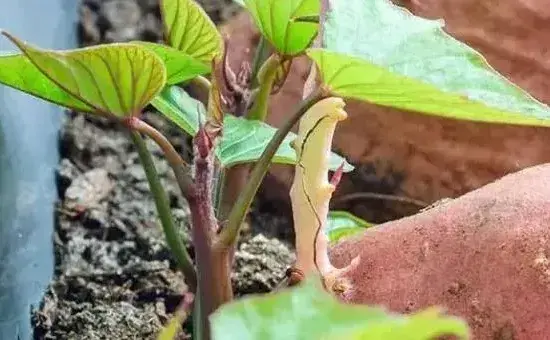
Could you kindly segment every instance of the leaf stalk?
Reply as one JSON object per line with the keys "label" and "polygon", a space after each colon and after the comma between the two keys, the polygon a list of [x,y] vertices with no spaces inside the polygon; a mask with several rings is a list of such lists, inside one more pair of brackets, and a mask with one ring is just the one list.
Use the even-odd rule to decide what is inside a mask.
{"label": "leaf stalk", "polygon": [[150,152],[147,148],[145,142],[139,133],[135,131],[131,131],[131,137],[137,149],[139,157],[145,171],[149,186],[155,202],[156,207],[166,239],[168,245],[185,277],[186,282],[191,292],[196,292],[197,284],[197,275],[191,258],[186,249],[184,244],[179,235],[174,223],[170,208],[169,199],[161,183]]}
{"label": "leaf stalk", "polygon": [[266,61],[261,68],[258,74],[258,78],[260,86],[253,105],[246,117],[251,120],[256,120],[265,121],[268,113],[269,100],[275,80],[277,79],[277,72],[282,63],[281,57],[273,53]]}
{"label": "leaf stalk", "polygon": [[130,127],[130,129],[143,133],[152,139],[161,149],[164,153],[169,164],[173,171],[178,184],[183,195],[187,201],[191,201],[193,198],[194,184],[189,167],[175,149],[165,136],[156,129],[137,117],[130,117],[126,119],[126,125]]}

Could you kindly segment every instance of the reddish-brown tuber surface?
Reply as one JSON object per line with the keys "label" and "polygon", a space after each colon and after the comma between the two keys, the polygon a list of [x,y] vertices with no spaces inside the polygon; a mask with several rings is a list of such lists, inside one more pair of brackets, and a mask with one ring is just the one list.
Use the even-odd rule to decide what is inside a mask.
{"label": "reddish-brown tuber surface", "polygon": [[360,236],[341,242],[331,250],[331,260],[336,267],[343,267],[360,254],[360,265],[346,275],[353,288],[342,298],[349,302],[365,304],[382,304],[397,312],[408,312],[434,305],[444,306],[451,314],[466,317],[476,340],[537,340],[550,339],[550,164],[530,168],[503,178],[482,188],[413,216],[384,224],[368,230]]}

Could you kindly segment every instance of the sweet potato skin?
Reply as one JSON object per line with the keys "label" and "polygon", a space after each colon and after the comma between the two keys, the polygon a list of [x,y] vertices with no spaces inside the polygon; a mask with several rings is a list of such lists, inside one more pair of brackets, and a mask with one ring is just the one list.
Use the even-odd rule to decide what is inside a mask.
{"label": "sweet potato skin", "polygon": [[472,330],[473,339],[510,340],[527,340],[550,339],[550,163],[511,174],[479,189],[410,217],[377,226],[356,237],[342,241],[331,249],[330,256],[335,267],[343,267],[359,254],[360,265],[346,275],[352,288],[341,297],[345,302],[367,304],[381,304],[397,312],[409,312],[435,305],[443,306],[450,314],[465,317]]}

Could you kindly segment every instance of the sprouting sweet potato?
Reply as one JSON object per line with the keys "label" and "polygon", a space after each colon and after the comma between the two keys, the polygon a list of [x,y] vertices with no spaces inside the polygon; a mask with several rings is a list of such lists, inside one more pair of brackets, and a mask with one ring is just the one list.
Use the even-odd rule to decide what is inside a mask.
{"label": "sprouting sweet potato", "polygon": [[537,340],[550,339],[550,163],[517,172],[456,199],[446,202],[413,216],[374,227],[359,236],[344,240],[331,249],[330,257],[335,267],[343,267],[359,254],[359,265],[345,275],[351,287],[341,297],[349,303],[382,304],[397,312],[409,312],[435,305],[445,307],[449,313],[465,317],[471,327],[475,340]]}

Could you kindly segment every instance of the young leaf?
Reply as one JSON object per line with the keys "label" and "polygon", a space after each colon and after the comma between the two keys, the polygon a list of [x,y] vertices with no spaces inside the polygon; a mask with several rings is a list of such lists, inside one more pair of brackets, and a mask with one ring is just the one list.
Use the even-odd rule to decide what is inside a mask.
{"label": "young leaf", "polygon": [[[230,166],[241,163],[253,162],[258,160],[264,150],[277,130],[264,122],[244,119],[230,115],[226,115],[224,121],[224,133],[221,144],[217,150],[217,154],[221,161],[226,166]],[[296,139],[296,134],[289,133],[279,148],[272,160],[274,163],[295,165],[296,161],[296,152],[291,146],[291,142]],[[344,158],[332,152],[329,165],[330,169],[334,171],[344,162],[344,171],[348,172],[353,170],[353,166],[347,162]]]}
{"label": "young leaf", "polygon": [[343,211],[330,211],[328,215],[326,230],[325,231],[328,237],[330,242],[333,244],[337,242],[341,239],[359,233],[372,226],[372,224],[361,219],[347,212]]}
{"label": "young leaf", "polygon": [[245,298],[222,306],[211,316],[213,340],[247,340],[260,339],[265,340],[276,339],[295,340],[342,339],[351,340],[355,339],[370,340],[431,340],[443,335],[454,335],[461,339],[467,339],[470,334],[466,322],[454,317],[442,315],[436,307],[411,315],[402,315],[390,313],[381,308],[340,303],[323,289],[317,281],[309,280],[300,286],[272,294]]}
{"label": "young leaf", "polygon": [[194,78],[198,76],[206,74],[210,72],[210,65],[203,62],[187,54],[166,45],[159,44],[141,41],[135,41],[131,43],[142,45],[153,52],[163,61],[166,68],[167,76],[167,85],[171,85],[181,83]]}
{"label": "young leaf", "polygon": [[[264,122],[242,119],[226,113],[224,119],[224,132],[221,140],[216,149],[216,153],[222,164],[227,167],[237,164],[257,161],[265,148],[277,130]],[[189,135],[193,136],[197,133],[200,113],[202,122],[207,118],[203,115],[206,111],[202,103],[191,97],[182,89],[176,86],[169,86],[164,89],[161,94],[152,100],[151,104],[164,115]],[[296,153],[289,143],[297,137],[293,132],[289,134],[274,156],[273,162],[283,164],[296,164]],[[336,153],[331,153],[330,170],[336,170],[344,161],[344,171],[348,172],[353,170],[353,166]]]}
{"label": "young leaf", "polygon": [[221,53],[223,44],[222,39],[215,25],[208,16],[199,4],[193,0],[161,0],[161,9],[166,38],[169,45],[201,61],[209,64],[215,56]]}
{"label": "young leaf", "polygon": [[[93,112],[103,114],[112,114],[120,117],[138,114],[163,87],[166,80],[166,71],[162,62],[156,55],[145,48],[132,44],[120,44],[102,45],[66,51],[43,50],[34,47],[8,34],[3,33],[20,48],[28,59],[35,65],[37,69],[68,94],[89,107],[93,107]],[[35,80],[31,78],[21,82],[30,84]],[[32,75],[28,73],[21,73],[21,76]]]}
{"label": "young leaf", "polygon": [[66,92],[42,73],[27,57],[22,54],[13,54],[9,55],[0,55],[0,83],[16,89],[42,99],[56,104],[62,106],[82,112],[93,112],[94,108]]}
{"label": "young leaf", "polygon": [[184,90],[177,86],[166,86],[150,103],[154,107],[167,118],[177,125],[181,129],[191,136],[195,136],[198,131],[199,123],[199,114],[203,123],[205,120],[205,109],[203,104],[187,94]]}
{"label": "young leaf", "polygon": [[302,52],[308,47],[317,34],[318,27],[318,23],[296,20],[303,17],[314,17],[319,15],[320,9],[320,0],[244,0],[245,5],[250,12],[261,32],[273,45],[281,54],[293,56]]}
{"label": "young leaf", "polygon": [[386,0],[349,0],[345,1],[331,1],[327,20],[324,31],[324,45],[327,50],[319,49],[308,50],[308,54],[319,66],[324,82],[329,86],[333,93],[344,97],[360,99],[380,105],[452,118],[484,122],[550,126],[550,110],[492,69],[481,55],[466,45],[452,38],[443,31],[441,22],[419,18]]}

